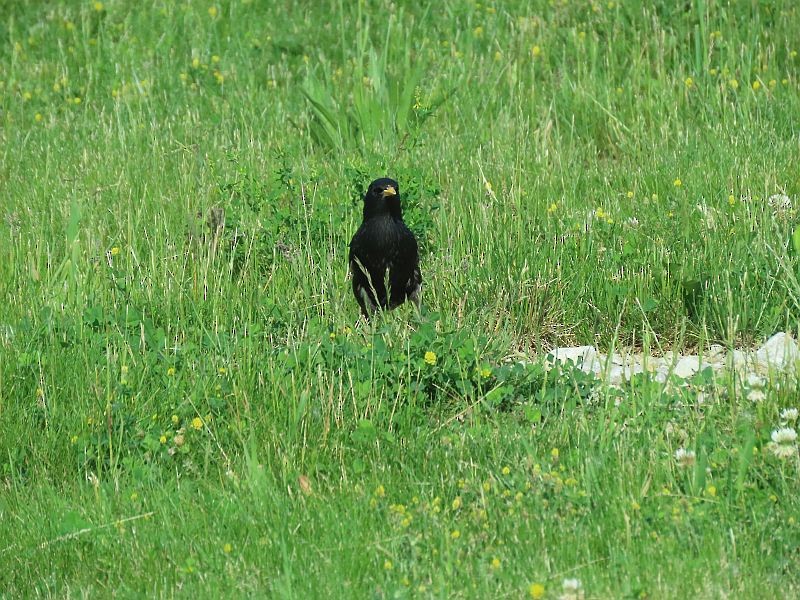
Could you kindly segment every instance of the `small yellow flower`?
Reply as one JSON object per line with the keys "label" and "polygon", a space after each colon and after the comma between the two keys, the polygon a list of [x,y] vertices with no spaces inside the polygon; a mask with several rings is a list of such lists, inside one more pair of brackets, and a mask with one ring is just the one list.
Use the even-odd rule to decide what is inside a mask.
{"label": "small yellow flower", "polygon": [[223,552],[226,554],[230,554],[232,551],[232,545],[229,543],[225,543],[223,546]]}
{"label": "small yellow flower", "polygon": [[501,471],[504,476],[505,476],[509,475],[511,471],[509,466],[504,466]]}
{"label": "small yellow flower", "polygon": [[200,59],[198,57],[194,57],[192,60],[191,64],[192,68],[196,69],[200,67],[201,63]]}
{"label": "small yellow flower", "polygon": [[553,213],[557,210],[558,206],[557,203],[553,202],[548,206],[547,211],[549,213]]}
{"label": "small yellow flower", "polygon": [[23,100],[28,101],[32,99],[32,93],[28,91],[27,91],[22,94]]}
{"label": "small yellow flower", "polygon": [[501,566],[501,562],[499,558],[495,557],[494,557],[491,562],[491,568],[494,570],[498,570]]}
{"label": "small yellow flower", "polygon": [[335,332],[331,332],[329,335],[330,340],[332,340],[332,341],[336,339],[336,334]]}
{"label": "small yellow flower", "polygon": [[139,497],[137,492],[133,492],[130,496],[130,500],[135,502],[136,501],[137,501]]}
{"label": "small yellow flower", "polygon": [[578,37],[581,41],[585,40],[586,34],[584,31],[580,31],[579,33],[578,31]]}
{"label": "small yellow flower", "polygon": [[634,500],[631,504],[631,509],[634,511],[639,511],[640,509],[641,508],[639,503],[635,501]]}
{"label": "small yellow flower", "polygon": [[383,485],[378,485],[375,490],[374,495],[381,498],[385,497],[385,489]]}
{"label": "small yellow flower", "polygon": [[658,194],[654,193],[652,194],[651,195],[651,200],[653,201],[657,201],[658,199]]}
{"label": "small yellow flower", "polygon": [[81,97],[77,96],[75,96],[72,100],[73,103],[77,105],[80,104],[81,104],[82,100]]}
{"label": "small yellow flower", "polygon": [[715,497],[717,492],[717,488],[713,485],[709,485],[706,489],[706,493],[710,496]]}
{"label": "small yellow flower", "polygon": [[175,375],[176,369],[173,367],[169,367],[166,373],[168,377],[171,377]]}
{"label": "small yellow flower", "polygon": [[735,79],[730,79],[729,82],[730,87],[734,89],[738,89],[739,85],[738,81]]}
{"label": "small yellow flower", "polygon": [[558,448],[554,447],[551,451],[551,457],[554,459],[558,459],[560,453]]}
{"label": "small yellow flower", "polygon": [[774,89],[776,87],[777,83],[777,82],[775,79],[771,79],[768,83],[768,85],[770,89]]}
{"label": "small yellow flower", "polygon": [[626,195],[627,195],[627,198],[632,199],[634,196],[634,192],[632,191],[628,191]]}
{"label": "small yellow flower", "polygon": [[167,443],[167,436],[162,434],[159,439],[159,440],[162,445]]}
{"label": "small yellow flower", "polygon": [[202,429],[203,425],[203,421],[200,417],[197,417],[193,418],[191,423],[192,427],[196,430],[198,430]]}
{"label": "small yellow flower", "polygon": [[460,538],[461,534],[459,530],[453,530],[450,535],[451,539],[455,539],[453,540]]}
{"label": "small yellow flower", "polygon": [[103,3],[98,1],[94,2],[93,7],[95,11],[99,12],[103,11],[104,7]]}
{"label": "small yellow flower", "polygon": [[489,492],[491,489],[491,482],[487,480],[482,484],[482,488],[484,492]]}
{"label": "small yellow flower", "polygon": [[694,82],[692,77],[687,77],[684,81],[685,85],[687,88],[691,88],[693,86]]}
{"label": "small yellow flower", "polygon": [[736,202],[736,201],[735,197],[733,195],[729,195],[728,198],[728,202],[730,206],[734,206]]}
{"label": "small yellow flower", "polygon": [[427,351],[424,356],[424,362],[432,366],[436,364],[437,362],[437,356],[434,352],[430,351]]}
{"label": "small yellow flower", "polygon": [[64,24],[66,30],[70,31],[74,30],[74,23],[73,23],[70,21],[66,21]]}
{"label": "small yellow flower", "polygon": [[110,252],[111,256],[118,256],[120,253],[120,248],[116,246],[115,246],[111,248]]}
{"label": "small yellow flower", "polygon": [[501,60],[503,55],[502,54],[500,51],[495,51],[494,56],[494,60],[497,61]]}
{"label": "small yellow flower", "polygon": [[480,372],[481,377],[485,379],[490,377],[492,375],[492,371],[491,368],[487,367],[483,367]]}
{"label": "small yellow flower", "polygon": [[217,370],[220,375],[224,375],[228,372],[227,371],[226,367],[221,367]]}
{"label": "small yellow flower", "polygon": [[451,505],[453,510],[458,510],[462,505],[462,501],[460,496],[458,496],[452,501],[452,505]]}
{"label": "small yellow flower", "polygon": [[76,435],[72,435],[74,436],[71,436],[70,440],[73,445],[77,443],[78,439],[78,436]]}
{"label": "small yellow flower", "polygon": [[539,45],[534,45],[531,50],[531,53],[533,57],[538,57],[541,55],[542,51]]}
{"label": "small yellow flower", "polygon": [[392,561],[387,559],[387,560],[384,561],[384,565],[383,566],[385,570],[390,571],[393,569],[393,565]]}
{"label": "small yellow flower", "polygon": [[213,74],[218,84],[223,84],[225,79],[224,75],[219,71],[215,70]]}
{"label": "small yellow flower", "polygon": [[710,70],[709,68],[709,73],[711,76],[715,76],[718,74],[718,70],[715,68],[711,68]]}
{"label": "small yellow flower", "polygon": [[795,58],[798,56],[798,52],[796,50],[792,50],[790,53],[790,58],[794,59]]}
{"label": "small yellow flower", "polygon": [[483,34],[483,27],[479,26],[475,27],[473,31],[473,35],[476,37],[481,37]]}
{"label": "small yellow flower", "polygon": [[219,56],[217,55],[212,55],[211,58],[211,63],[214,64],[218,64],[220,61],[221,60]]}
{"label": "small yellow flower", "polygon": [[40,122],[43,120],[43,117],[41,113],[36,113],[34,117],[35,122],[39,123]]}
{"label": "small yellow flower", "polygon": [[208,13],[211,18],[216,18],[218,14],[218,10],[216,6],[212,6],[208,8]]}
{"label": "small yellow flower", "polygon": [[757,80],[754,80],[751,86],[753,90],[754,91],[758,91],[761,87],[761,83]]}
{"label": "small yellow flower", "polygon": [[616,88],[616,92],[618,95],[622,95],[624,92],[624,88],[620,86]]}
{"label": "small yellow flower", "polygon": [[782,85],[788,85],[788,78],[783,78],[781,81]]}
{"label": "small yellow flower", "polygon": [[529,594],[532,599],[538,600],[544,597],[545,593],[545,587],[540,583],[532,583],[529,587]]}
{"label": "small yellow flower", "polygon": [[174,415],[171,415],[171,421],[172,423],[177,425],[179,422],[179,418],[176,414],[172,414]]}
{"label": "small yellow flower", "polygon": [[680,178],[676,178],[673,182],[673,185],[676,187],[680,187],[682,186],[682,182]]}

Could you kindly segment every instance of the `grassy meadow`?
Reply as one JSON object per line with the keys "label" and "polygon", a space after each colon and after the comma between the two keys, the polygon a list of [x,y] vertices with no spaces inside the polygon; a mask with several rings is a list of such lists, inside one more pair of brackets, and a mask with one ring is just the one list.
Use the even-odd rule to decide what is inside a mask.
{"label": "grassy meadow", "polygon": [[[799,406],[795,380],[776,376],[755,403],[737,378],[701,372],[688,382],[655,383],[646,373],[615,389],[569,366],[546,370],[540,357],[556,346],[590,344],[658,353],[753,347],[778,330],[796,333],[800,307],[795,206],[800,188],[800,9],[790,1],[398,1],[124,0],[0,2],[0,597],[550,598],[755,598],[800,596],[800,459],[768,451],[772,431],[793,424],[785,409]],[[406,218],[422,245],[423,311],[404,306],[368,324],[360,322],[347,275],[347,246],[361,219],[360,199],[369,181],[385,174],[399,180]]]}

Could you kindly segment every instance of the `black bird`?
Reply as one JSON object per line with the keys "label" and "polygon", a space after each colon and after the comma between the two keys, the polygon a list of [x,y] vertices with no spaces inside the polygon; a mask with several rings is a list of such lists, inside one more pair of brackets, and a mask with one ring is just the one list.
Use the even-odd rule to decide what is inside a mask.
{"label": "black bird", "polygon": [[402,219],[399,184],[390,178],[380,178],[371,183],[364,197],[363,221],[350,243],[349,262],[353,283],[353,292],[364,316],[368,318],[378,309],[393,309],[409,299],[419,308],[421,288],[421,278],[417,240]]}

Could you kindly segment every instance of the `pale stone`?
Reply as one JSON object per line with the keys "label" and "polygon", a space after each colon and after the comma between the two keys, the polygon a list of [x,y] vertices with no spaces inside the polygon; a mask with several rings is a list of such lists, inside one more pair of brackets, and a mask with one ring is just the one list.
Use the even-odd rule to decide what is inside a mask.
{"label": "pale stone", "polygon": [[679,377],[685,379],[692,376],[703,368],[706,363],[702,363],[698,356],[685,356],[678,361],[674,369],[674,374]]}
{"label": "pale stone", "polygon": [[800,349],[797,344],[791,336],[785,332],[781,332],[774,335],[756,352],[755,359],[758,364],[768,368],[783,369],[790,366],[794,367],[800,355]]}
{"label": "pale stone", "polygon": [[563,363],[571,362],[577,366],[580,361],[580,369],[587,373],[599,373],[602,367],[598,354],[594,346],[587,346],[556,348],[549,353],[552,358],[554,363],[558,362]]}

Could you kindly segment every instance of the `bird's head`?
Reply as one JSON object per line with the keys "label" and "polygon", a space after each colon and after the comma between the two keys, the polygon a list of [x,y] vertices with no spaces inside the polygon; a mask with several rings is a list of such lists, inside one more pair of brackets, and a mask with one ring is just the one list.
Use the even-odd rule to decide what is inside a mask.
{"label": "bird's head", "polygon": [[394,180],[389,178],[381,178],[375,180],[370,184],[364,197],[364,218],[365,220],[371,217],[389,214],[401,218],[400,192],[398,183]]}

